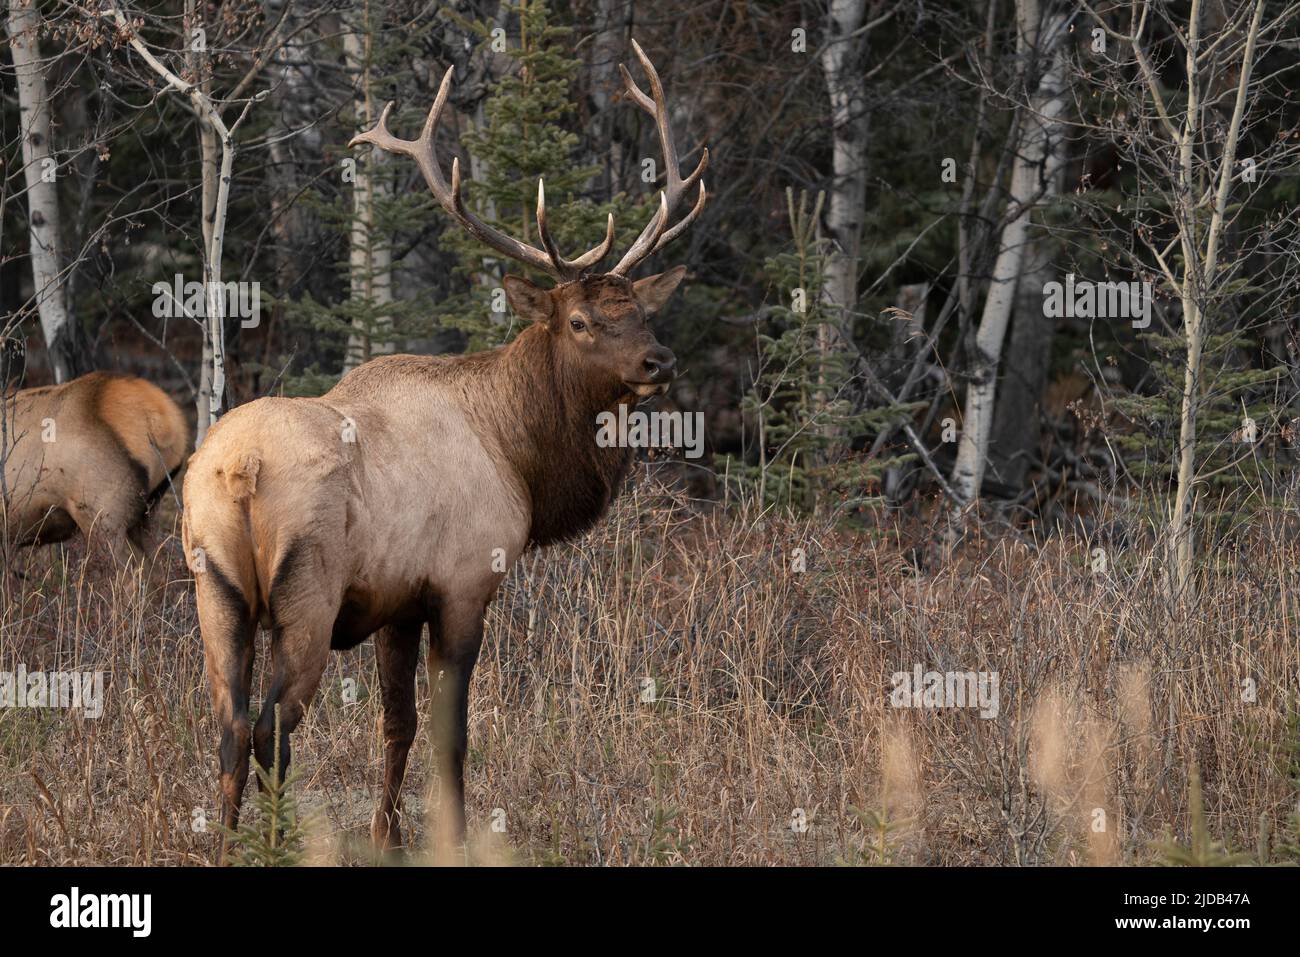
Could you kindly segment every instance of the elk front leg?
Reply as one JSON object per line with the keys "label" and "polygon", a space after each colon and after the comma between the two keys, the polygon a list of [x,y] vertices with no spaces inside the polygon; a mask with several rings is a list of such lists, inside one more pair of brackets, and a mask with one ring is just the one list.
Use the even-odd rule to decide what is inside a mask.
{"label": "elk front leg", "polygon": [[464,764],[467,746],[468,700],[470,682],[482,642],[485,601],[447,602],[440,607],[436,636],[432,627],[428,668],[432,698],[432,732],[439,785],[439,848],[444,851],[464,843],[466,831],[464,799]]}
{"label": "elk front leg", "polygon": [[68,510],[82,532],[87,544],[88,554],[107,560],[107,566],[115,571],[126,568],[133,558],[143,565],[144,551],[138,540],[128,534],[139,522],[143,513],[143,502],[133,501],[131,496],[114,487],[109,487],[89,497],[90,501],[70,504]]}
{"label": "elk front leg", "polygon": [[406,769],[409,751],[415,737],[418,719],[415,698],[415,681],[422,625],[387,626],[375,635],[377,666],[383,701],[384,772],[382,793],[372,821],[372,840],[378,850],[387,850],[402,846],[400,823],[400,795]]}

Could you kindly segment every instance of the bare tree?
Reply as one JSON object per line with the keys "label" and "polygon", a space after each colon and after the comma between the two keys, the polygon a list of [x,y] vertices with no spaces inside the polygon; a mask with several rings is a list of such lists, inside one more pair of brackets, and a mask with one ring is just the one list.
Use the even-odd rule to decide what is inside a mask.
{"label": "bare tree", "polygon": [[[186,96],[199,123],[202,179],[202,212],[205,303],[203,359],[197,401],[196,446],[201,443],[223,407],[225,387],[225,288],[221,279],[227,214],[236,148],[234,135],[255,101],[267,96],[266,90],[251,98],[243,95],[285,40],[281,28],[292,5],[286,2],[272,26],[252,54],[250,67],[228,95],[219,99],[211,93],[211,69],[206,60],[206,34],[194,0],[187,0],[185,23],[187,71],[195,80],[183,79],[152,52],[115,2],[102,14],[115,22],[119,38],[133,49],[167,87]],[[240,110],[233,122],[226,123],[225,111],[232,106]]]}
{"label": "bare tree", "polygon": [[[824,372],[834,356],[845,352],[852,329],[852,317],[858,302],[858,285],[868,172],[868,142],[870,118],[864,76],[872,30],[891,19],[899,8],[895,5],[869,21],[868,14],[880,8],[864,0],[831,0],[827,13],[827,31],[819,57],[830,105],[832,140],[832,174],[825,207],[827,254],[820,289],[821,300],[827,305],[830,321],[818,324],[816,344],[824,363],[817,376],[815,401],[820,414],[839,398]],[[843,443],[842,430],[826,420],[820,427],[823,434],[836,445]],[[834,455],[829,448],[817,455]]]}
{"label": "bare tree", "polygon": [[[1237,255],[1225,252],[1225,243],[1245,204],[1232,204],[1234,183],[1256,181],[1254,157],[1239,169],[1238,146],[1251,114],[1268,102],[1264,79],[1253,78],[1261,41],[1285,52],[1282,27],[1296,17],[1295,5],[1288,5],[1267,25],[1263,0],[1231,10],[1192,1],[1185,23],[1176,22],[1172,11],[1160,8],[1156,16],[1167,21],[1166,41],[1180,51],[1183,76],[1172,82],[1182,87],[1180,96],[1170,92],[1167,81],[1158,74],[1148,27],[1153,9],[1149,2],[1135,0],[1128,8],[1129,30],[1125,32],[1084,3],[1096,26],[1130,56],[1135,73],[1130,83],[1112,82],[1109,92],[1126,105],[1102,132],[1121,145],[1142,176],[1142,188],[1160,199],[1145,206],[1168,213],[1144,214],[1129,234],[1137,238],[1130,257],[1159,276],[1178,302],[1186,356],[1182,377],[1174,497],[1167,527],[1170,550],[1170,584],[1176,596],[1189,594],[1196,551],[1193,517],[1196,488],[1204,478],[1197,471],[1198,416],[1205,404],[1204,349],[1213,324],[1225,311],[1243,267],[1248,236],[1236,237]],[[1258,162],[1265,169],[1281,167],[1284,157],[1295,159],[1296,147],[1279,142],[1268,146],[1269,157]]]}

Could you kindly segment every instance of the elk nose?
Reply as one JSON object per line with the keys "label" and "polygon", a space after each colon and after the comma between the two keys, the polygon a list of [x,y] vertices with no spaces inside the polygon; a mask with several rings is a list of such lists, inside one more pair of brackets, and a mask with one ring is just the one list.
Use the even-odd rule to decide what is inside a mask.
{"label": "elk nose", "polygon": [[644,361],[645,368],[651,382],[657,383],[669,380],[673,377],[676,363],[674,353],[662,346],[657,346],[647,356]]}

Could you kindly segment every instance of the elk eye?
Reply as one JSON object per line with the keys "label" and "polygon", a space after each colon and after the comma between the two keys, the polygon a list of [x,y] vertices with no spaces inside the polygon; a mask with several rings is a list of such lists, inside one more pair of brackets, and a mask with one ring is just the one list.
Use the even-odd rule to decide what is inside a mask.
{"label": "elk eye", "polygon": [[571,328],[576,332],[581,332],[586,329],[586,325],[581,319],[570,319]]}

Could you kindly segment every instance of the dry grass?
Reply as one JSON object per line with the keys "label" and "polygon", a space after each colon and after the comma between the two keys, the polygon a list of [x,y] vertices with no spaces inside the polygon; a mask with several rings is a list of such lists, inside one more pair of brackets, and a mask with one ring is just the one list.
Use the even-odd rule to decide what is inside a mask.
{"label": "dry grass", "polygon": [[[1092,543],[1057,539],[1037,550],[1011,539],[976,543],[938,572],[917,572],[899,541],[743,510],[703,510],[643,484],[631,490],[592,537],[525,559],[490,610],[488,637],[473,686],[467,778],[473,861],[594,864],[811,864],[886,859],[906,864],[1150,863],[1163,831],[1187,835],[1187,769],[1200,764],[1210,832],[1234,849],[1254,849],[1262,814],[1279,834],[1298,797],[1285,771],[1288,708],[1293,708],[1300,665],[1296,545],[1290,532],[1262,527],[1241,553],[1206,566],[1200,601],[1172,611],[1162,603],[1156,552],[1135,547],[1111,555],[1105,575],[1091,570]],[[205,864],[216,841],[193,822],[215,817],[215,746],[191,588],[172,537],[143,579],[88,572],[73,550],[24,555],[25,579],[5,578],[0,627],[0,670],[100,669],[106,672],[106,710],[98,721],[50,709],[0,709],[0,864]],[[370,643],[333,656],[315,705],[294,739],[298,799],[314,816],[310,861],[362,862],[381,766],[378,693]],[[1000,713],[987,721],[970,709],[891,709],[891,673],[925,669],[998,672]],[[429,789],[426,721],[413,754],[406,802],[408,838],[423,842]],[[806,550],[807,571],[792,570],[795,548]],[[1242,699],[1248,677],[1258,690],[1254,703]]]}

